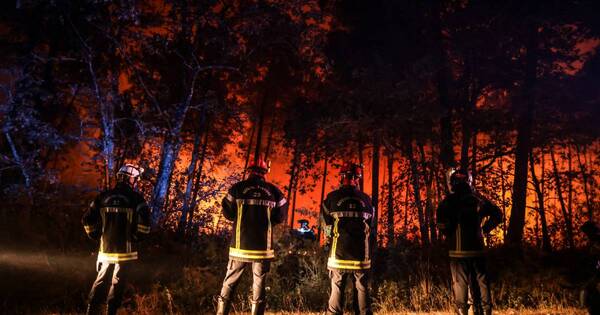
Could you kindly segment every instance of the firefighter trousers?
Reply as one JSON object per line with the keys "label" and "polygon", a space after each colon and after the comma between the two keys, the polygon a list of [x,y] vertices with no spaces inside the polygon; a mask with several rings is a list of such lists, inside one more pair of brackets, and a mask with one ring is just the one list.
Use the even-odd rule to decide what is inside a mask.
{"label": "firefighter trousers", "polygon": [[368,288],[369,276],[369,270],[359,271],[349,271],[332,269],[329,273],[331,281],[331,291],[328,306],[327,313],[332,315],[343,314],[345,299],[345,285],[349,277],[352,281],[354,286],[354,313],[362,315],[371,315],[372,313]]}
{"label": "firefighter trousers", "polygon": [[452,286],[456,307],[460,310],[465,310],[469,308],[468,300],[469,298],[469,287],[471,290],[471,296],[475,312],[481,313],[482,311],[486,313],[491,312],[491,295],[489,282],[486,268],[485,257],[470,257],[468,258],[450,258],[450,264],[452,279]]}
{"label": "firefighter trousers", "polygon": [[260,304],[265,302],[266,275],[270,269],[270,261],[259,261],[251,262],[239,261],[230,259],[228,263],[226,274],[223,283],[220,296],[223,300],[230,302],[241,277],[248,265],[252,266],[253,280],[252,291],[253,293],[252,304]]}
{"label": "firefighter trousers", "polygon": [[94,313],[102,305],[106,303],[107,305],[107,313],[111,315],[116,313],[118,309],[121,305],[124,291],[130,273],[131,265],[130,263],[105,263],[100,262],[96,279],[93,284],[89,296],[90,313]]}

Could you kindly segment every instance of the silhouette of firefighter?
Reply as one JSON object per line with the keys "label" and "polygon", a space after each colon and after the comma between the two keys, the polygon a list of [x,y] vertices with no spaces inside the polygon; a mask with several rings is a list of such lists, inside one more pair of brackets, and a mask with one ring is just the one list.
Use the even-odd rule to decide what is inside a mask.
{"label": "silhouette of firefighter", "polygon": [[468,171],[461,169],[451,169],[448,173],[448,185],[451,193],[441,202],[437,210],[437,223],[440,230],[445,236],[449,247],[450,266],[452,277],[452,287],[458,314],[468,314],[469,305],[468,301],[469,287],[472,297],[473,305],[475,314],[482,314],[489,315],[492,311],[490,288],[484,255],[484,234],[489,234],[503,219],[499,208],[486,199],[476,195],[472,186],[472,176]]}
{"label": "silhouette of firefighter", "polygon": [[132,270],[134,261],[138,259],[136,243],[150,232],[150,211],[142,195],[135,191],[137,181],[143,170],[135,165],[125,164],[118,172],[116,176],[117,180],[115,187],[99,194],[91,204],[83,217],[83,224],[86,232],[89,237],[100,242],[97,264],[97,277],[90,291],[87,314],[101,314],[106,302],[107,306],[107,314],[116,314],[121,304],[124,289]]}
{"label": "silhouette of firefighter", "polygon": [[370,197],[359,190],[358,181],[362,176],[362,169],[360,165],[348,162],[342,167],[340,175],[342,184],[340,188],[328,194],[323,203],[323,219],[326,225],[332,227],[325,229],[333,234],[327,236],[331,238],[330,252],[327,265],[330,273],[331,285],[331,291],[327,310],[327,314],[343,314],[345,284],[350,277],[355,287],[355,314],[372,314],[368,289],[369,273],[371,266],[370,228],[372,224],[373,210]]}
{"label": "silhouette of firefighter", "polygon": [[581,229],[588,239],[592,256],[595,262],[595,269],[594,274],[586,284],[585,284],[580,296],[582,305],[584,306],[591,315],[600,314],[600,226],[590,221],[588,221],[582,225]]}
{"label": "silhouette of firefighter", "polygon": [[253,275],[252,314],[264,314],[266,306],[265,295],[265,289],[266,275],[270,268],[270,262],[275,256],[272,244],[273,240],[272,233],[274,225],[284,222],[287,214],[288,203],[279,189],[265,180],[265,176],[269,171],[269,167],[265,160],[259,159],[248,167],[250,172],[249,178],[233,185],[222,202],[222,209],[224,217],[233,222],[233,233],[229,250],[229,259],[226,274],[220,294],[218,298],[217,314],[222,315],[228,314],[235,289],[246,267],[251,265]]}

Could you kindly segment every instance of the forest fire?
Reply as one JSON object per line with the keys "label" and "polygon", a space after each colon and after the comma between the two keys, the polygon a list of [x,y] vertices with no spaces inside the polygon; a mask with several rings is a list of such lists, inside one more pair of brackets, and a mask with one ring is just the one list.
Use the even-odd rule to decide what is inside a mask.
{"label": "forest fire", "polygon": [[[226,314],[243,311],[341,314],[347,308],[344,291],[352,291],[355,314],[459,313],[491,314],[492,308],[515,313],[594,314],[600,312],[598,282],[600,147],[600,28],[597,21],[600,8],[594,1],[526,2],[429,1],[412,3],[399,1],[236,0],[119,2],[103,1],[33,1],[4,2],[0,22],[0,195],[0,302],[1,314],[107,313],[156,314]],[[252,269],[252,285],[241,277],[245,269]]]}

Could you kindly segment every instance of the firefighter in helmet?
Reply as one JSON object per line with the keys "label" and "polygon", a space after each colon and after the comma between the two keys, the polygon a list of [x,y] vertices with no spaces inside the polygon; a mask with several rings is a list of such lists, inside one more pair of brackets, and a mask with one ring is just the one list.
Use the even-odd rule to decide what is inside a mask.
{"label": "firefighter in helmet", "polygon": [[248,178],[233,185],[229,190],[222,202],[222,212],[224,217],[233,222],[233,233],[230,244],[228,265],[220,294],[218,298],[217,315],[224,315],[228,314],[235,289],[246,267],[251,265],[253,276],[253,295],[251,303],[251,311],[253,315],[264,314],[266,306],[265,295],[265,289],[266,275],[270,268],[270,262],[275,256],[273,248],[273,226],[285,221],[288,204],[281,191],[274,185],[265,180],[265,176],[269,171],[269,166],[266,161],[259,159],[249,166],[250,174]]}
{"label": "firefighter in helmet", "polygon": [[106,302],[107,306],[107,314],[116,314],[121,304],[124,289],[132,268],[132,262],[138,259],[136,243],[150,233],[150,211],[142,195],[135,190],[138,179],[144,169],[131,164],[126,164],[120,168],[116,176],[117,180],[115,187],[99,194],[91,203],[82,220],[87,235],[94,240],[101,241],[96,265],[98,274],[89,294],[89,302],[86,314],[100,314]]}
{"label": "firefighter in helmet", "polygon": [[349,277],[353,283],[355,288],[355,314],[372,314],[368,289],[369,273],[371,266],[371,255],[370,232],[372,223],[373,209],[370,197],[361,191],[358,186],[358,182],[362,175],[362,166],[348,162],[343,165],[341,172],[341,187],[328,194],[322,205],[323,220],[327,226],[326,231],[330,231],[331,243],[329,256],[327,265],[331,281],[331,291],[327,310],[327,314],[343,314],[345,284]]}
{"label": "firefighter in helmet", "polygon": [[485,245],[484,240],[484,234],[488,235],[502,220],[501,210],[495,205],[475,192],[472,186],[472,176],[467,170],[451,168],[447,174],[448,186],[450,194],[443,199],[437,210],[437,223],[438,227],[445,237],[449,247],[450,266],[452,277],[452,287],[458,314],[468,314],[469,306],[468,302],[469,288],[472,296],[474,314],[481,314],[490,315],[492,309],[490,287],[486,270],[484,254]]}

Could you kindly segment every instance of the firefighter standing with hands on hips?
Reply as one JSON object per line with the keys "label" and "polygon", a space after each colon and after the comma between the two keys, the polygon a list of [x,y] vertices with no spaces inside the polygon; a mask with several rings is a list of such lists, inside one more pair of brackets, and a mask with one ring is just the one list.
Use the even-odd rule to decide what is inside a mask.
{"label": "firefighter standing with hands on hips", "polygon": [[372,314],[368,289],[369,273],[371,268],[370,235],[373,213],[373,208],[370,197],[358,189],[358,182],[362,175],[362,166],[348,162],[343,165],[340,173],[342,184],[340,188],[328,194],[322,205],[323,220],[327,226],[333,226],[327,231],[332,231],[330,251],[327,266],[330,272],[331,290],[327,312],[329,314],[343,314],[345,284],[348,278],[352,280],[356,289],[355,293],[358,306],[354,311],[358,314]]}
{"label": "firefighter standing with hands on hips", "polygon": [[233,222],[233,233],[229,250],[229,259],[226,274],[220,294],[218,298],[217,315],[228,315],[235,289],[246,267],[251,264],[253,277],[252,315],[264,314],[266,308],[265,293],[266,275],[270,268],[270,262],[275,256],[273,248],[273,226],[286,220],[288,204],[281,191],[275,186],[264,179],[269,170],[268,162],[258,159],[248,167],[250,174],[248,179],[240,181],[231,187],[222,202],[222,211],[225,218]]}
{"label": "firefighter standing with hands on hips", "polygon": [[469,307],[468,302],[469,286],[471,289],[475,315],[481,314],[490,315],[492,311],[490,288],[486,267],[484,253],[485,246],[483,234],[489,234],[502,220],[502,215],[500,209],[488,200],[476,194],[472,186],[472,176],[468,171],[454,168],[448,172],[448,185],[451,193],[442,200],[437,210],[437,225],[446,238],[449,247],[450,265],[452,277],[452,287],[458,314],[467,315]]}
{"label": "firefighter standing with hands on hips", "polygon": [[120,168],[116,176],[117,180],[115,187],[99,194],[91,204],[83,217],[82,223],[89,237],[100,242],[97,264],[97,277],[93,284],[89,296],[89,302],[86,314],[101,314],[105,303],[107,304],[107,314],[111,315],[116,314],[121,304],[125,286],[132,269],[134,261],[138,259],[136,243],[150,232],[150,211],[142,195],[135,190],[138,178],[144,170],[132,164],[127,164]]}

